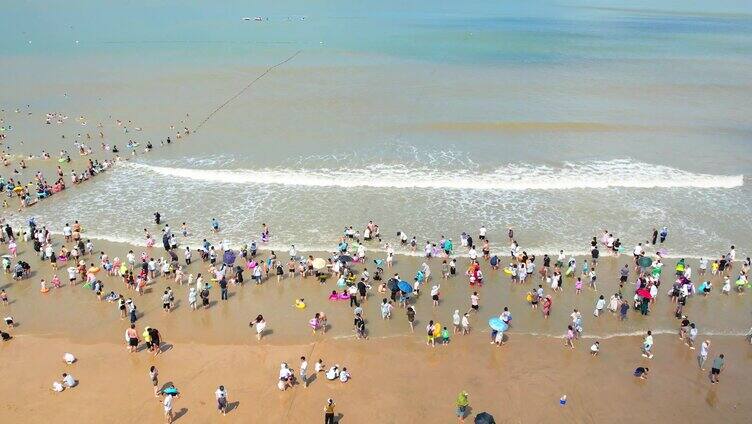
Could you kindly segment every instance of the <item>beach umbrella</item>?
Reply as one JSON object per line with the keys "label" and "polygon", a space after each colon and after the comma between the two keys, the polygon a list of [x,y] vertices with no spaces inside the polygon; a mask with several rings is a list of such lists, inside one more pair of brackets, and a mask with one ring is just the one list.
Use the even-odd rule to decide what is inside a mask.
{"label": "beach umbrella", "polygon": [[508,329],[508,324],[506,323],[498,317],[493,317],[489,319],[488,323],[491,328],[491,329],[504,332]]}
{"label": "beach umbrella", "polygon": [[320,270],[326,268],[327,262],[322,258],[315,258],[312,264],[315,270]]}
{"label": "beach umbrella", "polygon": [[173,386],[171,387],[169,387],[163,390],[162,393],[166,395],[178,395],[179,393],[179,391]]}
{"label": "beach umbrella", "polygon": [[401,280],[400,282],[399,280],[397,287],[402,291],[407,294],[412,292],[413,291],[413,287],[407,281]]}
{"label": "beach umbrella", "polygon": [[645,256],[638,258],[638,264],[642,267],[647,267],[651,266],[653,262],[651,258]]}
{"label": "beach umbrella", "polygon": [[337,259],[337,261],[344,263],[350,262],[354,259],[349,255],[340,255]]}
{"label": "beach umbrella", "polygon": [[393,279],[390,279],[387,283],[387,288],[391,291],[397,291],[398,289],[398,282]]}
{"label": "beach umbrella", "polygon": [[236,260],[236,256],[235,252],[231,250],[228,250],[224,252],[223,258],[223,262],[226,264],[230,265],[234,264],[235,260]]}
{"label": "beach umbrella", "polygon": [[491,415],[486,412],[482,412],[478,414],[477,414],[474,420],[474,424],[496,424],[496,423],[492,415]]}
{"label": "beach umbrella", "polygon": [[381,259],[374,259],[374,264],[378,267],[382,267],[384,263],[385,262]]}
{"label": "beach umbrella", "polygon": [[649,290],[644,288],[640,288],[642,289],[638,289],[636,292],[637,295],[646,299],[652,299],[652,295],[651,295]]}

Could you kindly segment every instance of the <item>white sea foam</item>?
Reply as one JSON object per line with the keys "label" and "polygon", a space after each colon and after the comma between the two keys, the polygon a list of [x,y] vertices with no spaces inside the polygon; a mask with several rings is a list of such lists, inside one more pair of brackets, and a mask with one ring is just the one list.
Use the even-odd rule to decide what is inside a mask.
{"label": "white sea foam", "polygon": [[365,187],[380,188],[408,188],[473,190],[557,190],[613,188],[732,188],[742,186],[744,182],[744,175],[715,175],[690,172],[666,166],[628,160],[611,160],[574,163],[566,163],[558,167],[519,164],[511,164],[486,172],[463,169],[452,170],[394,165],[373,165],[362,168],[324,168],[312,169],[264,168],[255,170],[245,169],[200,169],[178,168],[129,163],[124,167],[176,178],[216,183],[351,188]]}

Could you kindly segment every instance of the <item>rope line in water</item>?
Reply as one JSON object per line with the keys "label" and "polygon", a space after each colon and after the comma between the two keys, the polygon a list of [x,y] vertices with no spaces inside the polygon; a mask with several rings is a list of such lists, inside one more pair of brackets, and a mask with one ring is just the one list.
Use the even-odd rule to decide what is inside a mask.
{"label": "rope line in water", "polygon": [[273,65],[268,68],[261,74],[251,81],[239,91],[216,108],[195,127],[194,132],[196,132],[217,113],[223,108],[241,95],[246,91],[255,83],[267,75],[275,69],[289,62],[303,51],[299,50],[284,60]]}

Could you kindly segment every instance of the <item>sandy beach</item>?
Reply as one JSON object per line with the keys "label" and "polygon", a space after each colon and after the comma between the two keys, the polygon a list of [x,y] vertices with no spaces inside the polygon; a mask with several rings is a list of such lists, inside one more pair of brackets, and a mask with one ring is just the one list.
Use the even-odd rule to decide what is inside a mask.
{"label": "sandy beach", "polygon": [[[712,355],[723,352],[728,360],[721,384],[712,385],[696,363],[696,354],[674,335],[678,328],[670,300],[662,293],[646,318],[631,310],[628,321],[621,322],[609,313],[596,319],[591,313],[597,293],[587,290],[576,296],[571,279],[566,279],[562,293],[555,293],[551,318],[544,320],[539,310],[531,310],[523,296],[530,286],[511,286],[507,276],[482,264],[487,277],[483,288],[470,288],[463,274],[441,283],[442,302],[435,308],[426,292],[416,299],[416,331],[411,334],[403,309],[395,309],[392,320],[382,320],[377,306],[383,296],[372,289],[364,308],[369,340],[356,340],[352,331],[352,311],[345,302],[328,301],[327,294],[336,287],[333,277],[323,286],[313,279],[287,278],[278,284],[273,276],[259,287],[246,280],[243,286],[231,287],[228,301],[220,301],[217,287],[212,288],[210,309],[189,310],[186,299],[188,288],[159,278],[142,297],[126,291],[120,278],[102,276],[106,292],[113,290],[133,297],[140,313],[136,323],[139,333],[146,325],[159,328],[164,340],[163,353],[156,357],[144,351],[129,355],[121,336],[129,321],[119,319],[116,304],[98,301],[90,289],[65,285],[46,294],[38,293],[38,279],[53,276],[49,264],[39,262],[28,244],[21,244],[21,256],[32,264],[33,277],[19,281],[3,280],[11,302],[2,308],[4,315],[12,315],[18,324],[11,332],[15,338],[0,345],[3,354],[0,394],[10,402],[3,415],[15,422],[32,422],[53,417],[61,422],[110,420],[115,422],[158,421],[163,414],[151,391],[147,368],[157,365],[161,381],[174,383],[182,392],[175,409],[179,422],[205,422],[217,419],[212,393],[220,383],[228,389],[231,411],[225,419],[235,421],[278,422],[319,420],[325,399],[335,397],[342,422],[452,422],[453,401],[460,389],[470,391],[472,412],[489,411],[500,422],[538,422],[559,419],[568,422],[624,421],[643,422],[669,419],[678,412],[689,422],[742,420],[751,410],[744,402],[749,384],[749,343],[743,338],[748,319],[748,295],[714,293],[706,298],[692,298],[684,311],[700,326],[700,339],[712,339]],[[326,364],[346,366],[354,378],[348,383],[326,381],[321,373],[306,389],[300,385],[282,392],[275,385],[281,361],[295,369],[302,354],[312,363],[322,357]],[[471,291],[479,291],[481,310],[471,317],[472,331],[467,335],[453,335],[448,346],[426,347],[423,329],[429,318],[450,325],[453,309],[468,310]],[[488,318],[499,314],[508,305],[515,319],[502,347],[489,344]],[[564,347],[562,338],[573,306],[583,311],[585,332],[573,351]],[[632,260],[625,256],[620,259],[604,258],[599,265],[601,293],[617,290],[619,264]],[[328,313],[330,327],[326,334],[312,335],[306,323],[315,310]],[[48,387],[65,370],[81,381],[78,387],[54,394]],[[649,328],[656,334],[655,358],[648,360],[640,356],[641,335]],[[97,242],[95,248],[114,256],[144,249],[124,244]],[[408,276],[421,264],[421,258],[399,256],[393,271]],[[269,328],[260,342],[246,323],[258,313],[263,313]],[[160,293],[168,284],[175,290],[175,309],[168,314],[161,311]],[[651,367],[648,381],[631,376],[637,366]],[[196,260],[186,272],[206,272],[207,263]],[[601,355],[592,359],[588,348],[597,339],[601,344]],[[73,352],[79,361],[69,366],[61,360],[64,352]],[[296,298],[305,298],[308,308],[301,310],[292,307]],[[566,407],[558,404],[563,394],[569,398]],[[439,260],[428,261],[438,274]]]}

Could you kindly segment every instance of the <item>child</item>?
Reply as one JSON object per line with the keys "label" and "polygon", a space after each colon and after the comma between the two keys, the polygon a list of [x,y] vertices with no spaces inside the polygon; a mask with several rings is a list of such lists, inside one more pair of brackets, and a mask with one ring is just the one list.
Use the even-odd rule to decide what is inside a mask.
{"label": "child", "polygon": [[447,345],[449,342],[449,333],[447,327],[445,327],[447,326],[443,327],[441,334],[442,340],[442,345]]}
{"label": "child", "polygon": [[505,343],[503,341],[504,333],[501,331],[497,331],[497,332],[494,339],[494,343],[498,346],[500,347],[501,346]]}
{"label": "child", "polygon": [[589,280],[589,287],[594,290],[597,291],[596,281],[597,277],[595,267],[594,267],[590,270],[589,275],[590,279]]}
{"label": "child", "polygon": [[599,351],[599,342],[597,341],[590,347],[591,356],[595,357],[598,355]]}
{"label": "child", "polygon": [[598,317],[603,309],[604,309],[606,303],[605,299],[603,295],[600,295],[598,300],[597,301],[596,306],[594,312],[594,316]]}
{"label": "child", "polygon": [[728,295],[730,292],[731,288],[731,284],[730,280],[728,276],[725,276],[724,278],[724,282],[722,288],[722,293],[726,295]]}
{"label": "child", "polygon": [[440,289],[440,285],[434,285],[431,290],[431,297],[433,302],[433,306],[438,306],[439,304]]}
{"label": "child", "polygon": [[576,294],[580,295],[582,288],[583,284],[581,278],[582,277],[577,277],[575,284]]}
{"label": "child", "polygon": [[323,359],[320,358],[316,363],[315,366],[315,373],[323,372],[325,370],[325,366],[323,362]]}
{"label": "child", "polygon": [[473,292],[473,293],[470,297],[471,303],[471,307],[469,311],[467,312],[473,311],[478,312],[479,308],[479,297],[477,292]]}

